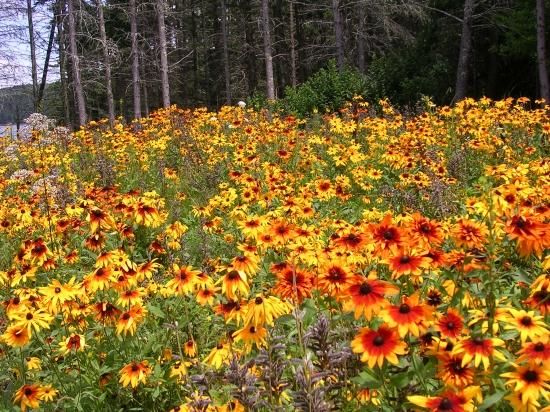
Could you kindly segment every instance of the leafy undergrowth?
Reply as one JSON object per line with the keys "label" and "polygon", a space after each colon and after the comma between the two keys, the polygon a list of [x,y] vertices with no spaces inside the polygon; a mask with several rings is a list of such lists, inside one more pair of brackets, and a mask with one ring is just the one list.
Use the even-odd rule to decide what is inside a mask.
{"label": "leafy undergrowth", "polygon": [[550,309],[550,243],[549,116],[544,109],[531,109],[527,99],[465,101],[453,108],[428,106],[423,114],[406,118],[382,101],[379,116],[357,98],[337,114],[303,120],[229,106],[216,113],[170,108],[134,124],[109,129],[105,122],[93,122],[73,135],[35,114],[30,120],[33,136],[15,141],[3,139],[0,163],[0,300],[0,381],[2,410],[193,411],[293,410],[394,411],[539,411],[548,409],[550,343],[547,322]]}

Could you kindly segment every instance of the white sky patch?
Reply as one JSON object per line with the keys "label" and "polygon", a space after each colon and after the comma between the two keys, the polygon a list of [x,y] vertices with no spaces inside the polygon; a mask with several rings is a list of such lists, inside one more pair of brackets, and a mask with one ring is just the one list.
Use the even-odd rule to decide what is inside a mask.
{"label": "white sky patch", "polygon": [[[6,87],[32,83],[32,70],[29,40],[28,23],[25,0],[17,0],[15,6],[6,10],[0,6],[0,49],[0,87]],[[38,82],[40,83],[42,75],[53,14],[48,6],[36,6],[33,15],[36,46],[36,55],[38,71]],[[59,77],[57,46],[54,37],[54,45],[50,59],[47,79],[48,83],[56,81]]]}

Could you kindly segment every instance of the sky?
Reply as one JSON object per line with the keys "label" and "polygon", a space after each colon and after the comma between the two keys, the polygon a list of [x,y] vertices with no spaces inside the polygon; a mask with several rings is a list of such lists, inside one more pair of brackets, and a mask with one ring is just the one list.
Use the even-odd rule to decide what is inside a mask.
{"label": "sky", "polygon": [[[24,84],[32,83],[28,24],[25,0],[10,0],[15,4],[9,7],[6,1],[0,1],[0,36],[0,57],[0,88]],[[52,15],[47,6],[36,6],[33,14],[33,18],[37,48],[38,82],[41,79]],[[48,82],[55,81],[59,76],[59,71],[57,65],[57,54],[55,48],[50,58],[50,67],[48,71]]]}

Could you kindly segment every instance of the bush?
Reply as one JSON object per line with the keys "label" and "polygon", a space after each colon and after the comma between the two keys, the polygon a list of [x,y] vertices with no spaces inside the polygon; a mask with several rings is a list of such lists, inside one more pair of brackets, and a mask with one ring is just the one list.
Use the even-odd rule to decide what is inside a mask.
{"label": "bush", "polygon": [[317,110],[322,112],[327,111],[335,111],[342,107],[346,101],[351,100],[354,95],[364,95],[366,88],[366,84],[365,77],[355,69],[347,67],[340,73],[333,59],[326,67],[320,70],[312,76],[304,83],[295,87],[287,87],[285,91],[285,98],[278,103],[280,108],[284,111],[303,117]]}

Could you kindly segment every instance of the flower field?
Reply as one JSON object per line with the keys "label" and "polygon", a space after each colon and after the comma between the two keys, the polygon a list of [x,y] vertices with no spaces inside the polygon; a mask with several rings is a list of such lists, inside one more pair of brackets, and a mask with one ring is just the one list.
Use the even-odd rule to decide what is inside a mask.
{"label": "flower field", "polygon": [[224,107],[220,111],[164,109],[137,123],[109,128],[107,122],[92,122],[74,135],[35,114],[28,122],[34,130],[29,138],[0,140],[0,355],[0,410],[91,411],[503,411],[550,411],[550,346],[548,324],[550,312],[550,114],[527,99],[497,101],[468,99],[451,108],[427,105],[421,114],[404,116],[384,101],[372,106],[357,98],[335,115],[315,115],[305,120],[237,107]]}

